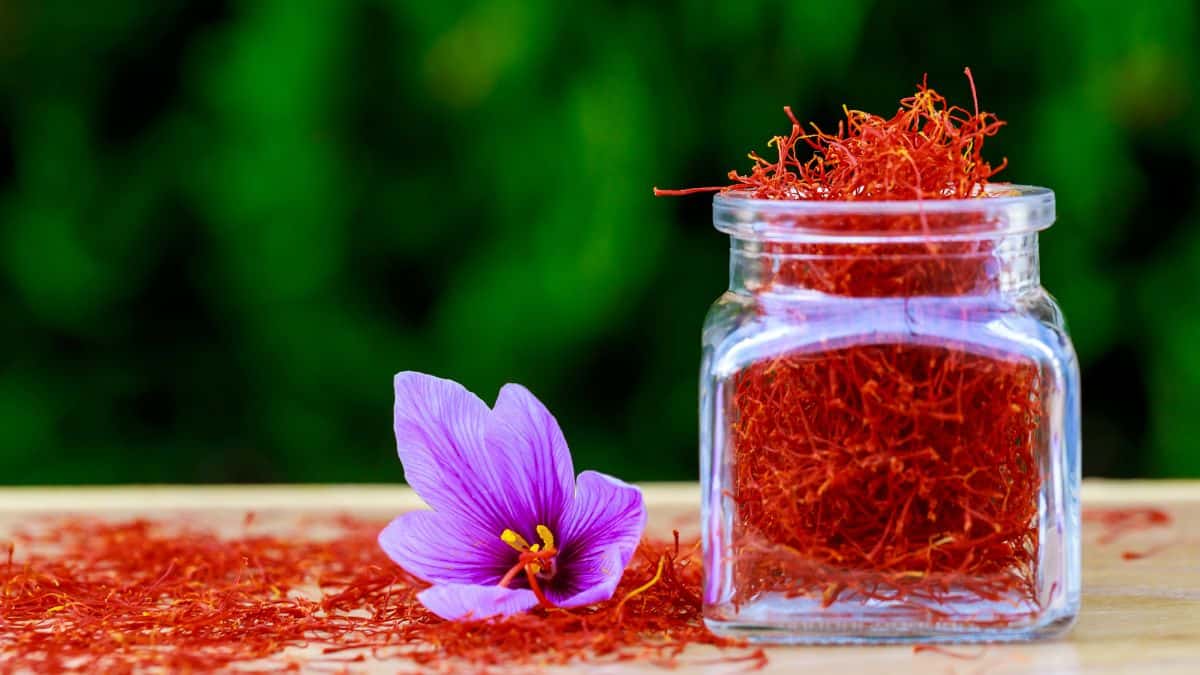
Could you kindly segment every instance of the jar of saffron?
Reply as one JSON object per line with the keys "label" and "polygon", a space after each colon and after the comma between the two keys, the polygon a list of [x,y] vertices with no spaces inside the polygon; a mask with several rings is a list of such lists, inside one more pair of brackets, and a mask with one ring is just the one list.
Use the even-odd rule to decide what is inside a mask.
{"label": "jar of saffron", "polygon": [[701,445],[706,623],[715,633],[759,641],[806,643],[1023,640],[1066,631],[1078,612],[1080,583],[1080,404],[1078,367],[1061,312],[1039,281],[1038,233],[1054,221],[1054,194],[1043,188],[993,184],[980,198],[912,201],[774,201],[729,191],[714,197],[714,225],[731,236],[731,287],[712,307],[704,327],[701,399]]}

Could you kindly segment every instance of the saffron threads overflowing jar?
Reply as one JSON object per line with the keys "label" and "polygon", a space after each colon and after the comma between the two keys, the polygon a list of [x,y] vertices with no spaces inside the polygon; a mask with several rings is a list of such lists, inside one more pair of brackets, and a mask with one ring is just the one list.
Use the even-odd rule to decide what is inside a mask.
{"label": "saffron threads overflowing jar", "polygon": [[[836,133],[775,137],[779,162],[755,158],[755,171],[714,197],[714,224],[731,238],[730,289],[713,305],[704,327],[701,399],[701,447],[706,624],[717,634],[762,641],[803,643],[1020,640],[1052,635],[1068,628],[1078,612],[1080,587],[1079,440],[1079,372],[1060,309],[1039,283],[1038,234],[1055,220],[1054,194],[1043,188],[986,182],[994,171],[977,156],[983,139],[999,126],[988,114],[938,106],[945,101],[923,86],[892,119],[848,111],[848,124]],[[807,163],[794,158],[798,140],[817,150]]]}

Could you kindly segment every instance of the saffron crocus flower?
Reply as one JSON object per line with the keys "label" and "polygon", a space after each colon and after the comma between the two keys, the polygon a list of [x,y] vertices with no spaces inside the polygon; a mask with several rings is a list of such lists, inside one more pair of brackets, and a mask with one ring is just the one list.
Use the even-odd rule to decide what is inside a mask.
{"label": "saffron crocus flower", "polygon": [[426,608],[446,619],[480,619],[523,612],[538,605],[568,607],[588,605],[610,598],[642,535],[647,515],[640,489],[604,474],[587,470],[575,478],[571,456],[559,425],[549,412],[526,388],[512,384],[503,387],[493,408],[455,382],[413,372],[401,372],[395,378],[395,429],[398,451],[408,483],[433,510],[401,514],[380,533],[379,543],[389,557],[410,573],[434,585],[417,595]]}

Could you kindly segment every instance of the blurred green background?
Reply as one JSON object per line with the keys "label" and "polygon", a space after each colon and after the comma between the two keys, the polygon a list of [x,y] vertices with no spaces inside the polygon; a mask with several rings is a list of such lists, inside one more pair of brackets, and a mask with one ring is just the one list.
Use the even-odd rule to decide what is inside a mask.
{"label": "blurred green background", "polygon": [[1193,2],[1019,1],[994,10],[983,3],[785,2],[664,2],[652,3],[107,0],[0,2],[0,479],[8,483],[168,481],[395,481],[401,476],[391,437],[391,374],[414,368],[461,380],[490,401],[504,381],[524,382],[557,413],[578,465],[641,480],[696,477],[696,388],[701,317],[726,284],[727,244],[711,227],[708,198],[655,200],[649,188],[714,184],[787,124],[780,107],[790,103],[801,118],[832,124],[844,104],[889,114],[926,71],[932,85],[958,103],[970,102],[963,65],[975,72],[983,105],[1010,122],[987,154],[1011,159],[1006,180],[1046,185],[1058,191],[1059,222],[1043,239],[1044,282],[1065,308],[1085,372],[1085,474],[1200,477],[1200,212],[1197,13]]}

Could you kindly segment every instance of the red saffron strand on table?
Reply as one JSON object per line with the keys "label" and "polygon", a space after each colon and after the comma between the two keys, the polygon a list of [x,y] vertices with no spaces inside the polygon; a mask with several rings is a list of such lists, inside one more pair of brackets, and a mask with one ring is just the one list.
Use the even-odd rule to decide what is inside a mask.
{"label": "red saffron strand on table", "polygon": [[1135,561],[1151,557],[1171,547],[1171,543],[1165,543],[1140,551],[1126,550],[1121,553],[1121,559],[1128,561]]}
{"label": "red saffron strand on table", "polygon": [[1103,529],[1097,541],[1100,544],[1109,544],[1131,532],[1137,532],[1159,527],[1168,527],[1173,523],[1170,514],[1159,508],[1147,507],[1100,508],[1085,508],[1082,513],[1082,521],[1099,524]]}
{"label": "red saffron strand on table", "polygon": [[[1152,507],[1131,507],[1101,508],[1085,508],[1082,513],[1082,520],[1086,523],[1093,523],[1103,528],[1096,540],[1099,545],[1109,545],[1128,534],[1147,531],[1158,528],[1170,528],[1173,522],[1171,515],[1164,510]],[[1121,552],[1121,558],[1126,561],[1135,561],[1154,556],[1171,547],[1174,542],[1164,542],[1140,551],[1128,550]]]}

